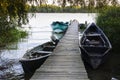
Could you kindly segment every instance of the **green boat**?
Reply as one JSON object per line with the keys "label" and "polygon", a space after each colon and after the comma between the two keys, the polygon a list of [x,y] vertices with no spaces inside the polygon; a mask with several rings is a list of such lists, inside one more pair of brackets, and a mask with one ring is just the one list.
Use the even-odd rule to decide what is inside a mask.
{"label": "green boat", "polygon": [[57,45],[57,44],[62,37],[63,37],[65,33],[57,33],[53,32],[51,38],[52,41],[56,43],[54,44]]}
{"label": "green boat", "polygon": [[53,22],[51,25],[51,26],[53,30],[53,31],[60,30],[60,32],[65,32],[67,30],[68,26],[68,22],[64,23],[64,22],[55,21],[57,22]]}

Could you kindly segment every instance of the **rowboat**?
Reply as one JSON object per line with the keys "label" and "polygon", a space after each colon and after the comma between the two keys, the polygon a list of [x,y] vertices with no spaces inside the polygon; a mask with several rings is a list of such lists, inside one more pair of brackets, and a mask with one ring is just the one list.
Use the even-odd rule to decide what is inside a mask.
{"label": "rowboat", "polygon": [[57,22],[53,22],[51,25],[52,28],[55,33],[57,29],[57,33],[59,29],[59,32],[65,32],[67,30],[68,26],[68,22],[64,23],[64,22],[55,21]]}
{"label": "rowboat", "polygon": [[33,48],[33,49],[30,50],[26,52],[22,58],[23,59],[18,60],[21,62],[23,69],[25,73],[29,73],[33,72],[43,64],[46,59],[50,56],[53,51],[55,47],[55,45],[51,42],[47,42],[43,44]]}
{"label": "rowboat", "polygon": [[108,54],[109,51],[112,47],[110,42],[106,36],[103,32],[95,23],[91,23],[91,25],[90,23],[84,31],[83,34],[80,39],[79,44],[79,45],[81,52],[82,57],[84,61],[89,63],[92,67],[93,68],[95,69],[99,67],[99,66],[103,61],[104,58],[106,54]]}
{"label": "rowboat", "polygon": [[56,46],[59,41],[64,35],[67,29],[69,24],[68,23],[67,21],[66,23],[57,21],[55,23],[54,21],[51,25],[53,30],[52,33],[51,39],[54,43],[55,41]]}
{"label": "rowboat", "polygon": [[52,32],[51,39],[56,45],[57,45],[57,44],[62,37],[63,37],[65,33],[58,33]]}

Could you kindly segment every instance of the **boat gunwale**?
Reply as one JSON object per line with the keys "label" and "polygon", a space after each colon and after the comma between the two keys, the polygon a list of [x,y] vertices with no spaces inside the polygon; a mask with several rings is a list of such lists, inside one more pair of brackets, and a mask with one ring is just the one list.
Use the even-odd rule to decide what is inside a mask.
{"label": "boat gunwale", "polygon": [[112,46],[108,38],[103,31],[102,31],[100,27],[99,27],[94,23],[92,23],[88,25],[88,26],[83,33],[84,35],[85,31],[87,31],[88,28],[93,24],[94,24],[94,25],[103,35],[107,41],[109,45],[110,50],[112,47]]}
{"label": "boat gunwale", "polygon": [[[44,53],[44,51],[42,50],[38,50],[36,51],[36,50],[35,49],[40,47],[41,49],[43,45],[43,48],[46,44],[53,43],[49,41],[45,43],[44,43],[33,48],[26,52],[21,59],[19,59],[20,62],[27,61],[32,61],[44,58],[45,57],[47,57],[51,55],[52,53],[52,51],[45,51],[49,53]],[[37,52],[37,51],[39,52],[39,51],[43,51],[42,54],[47,54],[43,56],[41,56],[34,58],[29,59],[24,57],[25,56],[26,56],[32,53],[32,52]],[[42,53],[39,53],[39,55],[40,54]]]}
{"label": "boat gunwale", "polygon": [[22,62],[27,61],[32,61],[41,59],[47,57],[51,55],[50,53],[46,54],[48,53],[45,53],[46,55],[35,58],[28,59],[24,58],[23,58],[18,61]]}
{"label": "boat gunwale", "polygon": [[[102,30],[94,23],[90,23],[92,24],[89,24],[87,28],[83,31],[83,35],[81,35],[81,39],[82,38],[85,36],[86,37],[85,33],[86,35],[86,31],[94,24],[94,28],[95,27],[100,31],[101,35],[100,37],[104,36],[107,42],[108,46],[105,47],[108,48],[103,54],[100,55],[103,56],[106,54],[107,54],[108,50],[109,52],[110,50],[112,47],[112,46],[109,40]],[[80,39],[79,43],[79,47],[82,48],[90,57],[89,53],[90,52],[88,52],[84,49],[84,45],[80,44],[82,43]],[[103,37],[102,40],[104,41]],[[90,47],[91,47],[91,46],[90,45]],[[96,46],[95,45],[95,47],[96,47]]]}

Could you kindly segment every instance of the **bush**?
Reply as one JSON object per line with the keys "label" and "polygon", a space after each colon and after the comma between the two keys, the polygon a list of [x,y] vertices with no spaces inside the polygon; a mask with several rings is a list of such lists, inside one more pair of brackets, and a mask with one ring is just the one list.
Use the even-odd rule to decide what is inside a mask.
{"label": "bush", "polygon": [[21,27],[19,26],[18,25],[16,21],[17,20],[9,21],[8,20],[7,15],[5,16],[0,17],[0,46],[4,46],[12,42],[16,42],[22,38],[23,38],[28,35],[26,31],[23,31]]}
{"label": "bush", "polygon": [[20,40],[20,39],[25,37],[29,34],[27,32],[19,29],[13,28],[10,29],[5,31],[5,30],[0,33],[0,37],[1,35],[0,40],[0,46],[4,46],[12,42],[16,42]]}
{"label": "bush", "polygon": [[109,38],[111,43],[112,43],[112,48],[113,46],[112,52],[117,53],[119,53],[120,51],[119,49],[120,45],[120,41],[119,43],[120,39],[120,7],[109,7],[105,9],[100,13],[99,12],[97,19],[96,18],[97,25],[99,25],[108,37]]}

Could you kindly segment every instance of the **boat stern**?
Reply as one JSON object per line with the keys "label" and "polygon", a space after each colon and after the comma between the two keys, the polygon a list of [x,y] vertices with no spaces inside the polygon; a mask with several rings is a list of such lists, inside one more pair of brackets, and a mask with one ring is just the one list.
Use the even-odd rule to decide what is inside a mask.
{"label": "boat stern", "polygon": [[101,63],[102,61],[102,59],[97,57],[92,58],[90,59],[90,63],[93,69],[97,69]]}

